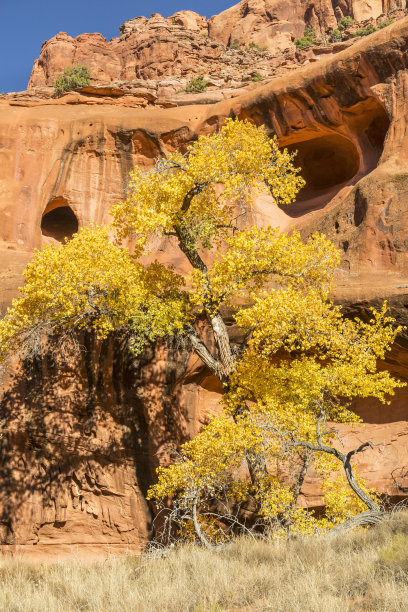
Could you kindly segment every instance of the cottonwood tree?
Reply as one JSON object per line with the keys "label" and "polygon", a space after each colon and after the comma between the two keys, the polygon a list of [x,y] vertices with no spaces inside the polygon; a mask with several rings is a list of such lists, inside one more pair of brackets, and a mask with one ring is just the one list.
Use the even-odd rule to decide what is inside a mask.
{"label": "cottonwood tree", "polygon": [[[175,462],[158,470],[158,482],[150,489],[150,499],[171,499],[183,516],[190,519],[201,542],[207,544],[214,519],[207,511],[209,500],[220,500],[230,508],[251,499],[257,515],[279,531],[309,531],[325,529],[364,511],[379,515],[378,499],[353,472],[350,459],[367,448],[368,443],[348,453],[341,451],[335,430],[326,423],[359,421],[349,406],[354,397],[377,397],[383,402],[400,384],[386,372],[377,372],[377,362],[390,347],[398,330],[386,313],[386,305],[367,321],[346,319],[330,299],[334,272],[341,255],[324,235],[315,234],[303,242],[298,232],[282,233],[272,228],[240,227],[239,218],[257,193],[268,188],[276,204],[290,204],[304,183],[290,153],[279,150],[277,140],[268,138],[265,128],[228,119],[219,133],[201,137],[184,153],[174,152],[147,172],[137,168],[131,175],[127,200],[112,208],[113,227],[90,226],[62,246],[51,246],[37,253],[25,272],[25,285],[0,324],[0,355],[32,350],[45,331],[63,337],[84,329],[92,329],[103,339],[117,329],[126,329],[136,353],[157,339],[182,334],[211,373],[220,380],[224,393],[220,414],[211,420],[198,436],[178,450]],[[296,504],[310,466],[326,475],[327,515],[320,522]],[[183,276],[170,267],[156,262],[144,265],[139,261],[157,237],[169,237],[190,265],[190,273]],[[226,323],[227,313],[242,332],[242,342],[231,343]],[[206,343],[197,331],[196,321],[201,315],[207,320],[211,341]],[[247,465],[248,477],[236,478],[243,465]]]}

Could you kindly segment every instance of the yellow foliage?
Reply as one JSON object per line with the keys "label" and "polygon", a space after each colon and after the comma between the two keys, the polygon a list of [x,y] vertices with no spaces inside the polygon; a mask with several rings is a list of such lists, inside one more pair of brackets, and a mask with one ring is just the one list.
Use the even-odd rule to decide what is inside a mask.
{"label": "yellow foliage", "polygon": [[70,241],[62,246],[50,246],[36,253],[34,258],[25,271],[25,284],[20,291],[22,296],[14,300],[5,317],[0,323],[0,355],[18,348],[33,327],[43,323],[47,331],[62,332],[72,329],[79,330],[83,328],[94,329],[100,337],[105,337],[113,330],[126,325],[133,333],[135,346],[182,327],[186,319],[184,295],[182,289],[184,283],[183,278],[156,262],[145,268],[131,257],[128,250],[114,245],[111,241],[106,227],[91,226],[83,229]]}
{"label": "yellow foliage", "polygon": [[250,424],[245,416],[241,417],[235,422],[227,416],[221,416],[212,419],[194,439],[184,444],[181,449],[176,462],[167,467],[158,467],[158,482],[149,490],[148,499],[160,499],[170,496],[184,495],[190,500],[194,498],[203,499],[215,496],[220,491],[227,492],[234,500],[241,501],[246,497],[248,490],[248,482],[244,480],[238,480],[232,477],[234,471],[238,469],[243,462],[245,452],[259,450],[262,439],[261,433],[257,427]]}
{"label": "yellow foliage", "polygon": [[[324,481],[323,485],[324,497],[326,506],[325,511],[326,515],[329,520],[334,525],[341,523],[354,516],[367,510],[367,508],[360,498],[352,491],[346,480],[345,476],[341,473],[337,473],[333,479],[333,474],[329,474]],[[356,475],[356,479],[360,487],[379,505],[381,504],[381,499],[374,488],[367,488],[363,479],[360,475]]]}
{"label": "yellow foliage", "polygon": [[[231,540],[232,536],[225,528],[220,521],[211,515],[202,514],[204,515],[198,515],[197,520],[203,535],[210,542],[216,544],[222,544]],[[179,528],[177,534],[180,539],[191,542],[197,542],[197,535],[195,531],[194,525],[192,520],[185,520],[180,522]]]}
{"label": "yellow foliage", "polygon": [[208,287],[210,287],[212,306],[217,309],[222,303],[236,304],[237,299],[246,304],[255,304],[250,311],[240,309],[237,319],[238,324],[243,321],[242,326],[253,326],[249,316],[256,320],[257,312],[255,307],[264,304],[266,309],[270,307],[265,300],[269,295],[273,301],[276,292],[270,290],[271,276],[276,284],[291,287],[294,295],[298,296],[303,291],[313,288],[322,298],[327,297],[334,270],[339,263],[339,251],[324,236],[316,234],[310,237],[306,244],[301,241],[300,233],[293,231],[289,234],[282,233],[277,229],[251,227],[226,238],[214,262],[205,272],[196,269],[192,276],[193,293],[192,302],[203,307],[207,299]]}

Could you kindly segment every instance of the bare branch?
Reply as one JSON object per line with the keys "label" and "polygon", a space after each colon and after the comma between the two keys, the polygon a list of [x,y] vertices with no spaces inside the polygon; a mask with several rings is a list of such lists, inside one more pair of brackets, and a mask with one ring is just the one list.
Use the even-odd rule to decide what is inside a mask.
{"label": "bare branch", "polygon": [[[400,491],[404,493],[408,493],[408,486],[403,486],[403,480],[408,477],[408,470],[405,466],[401,468],[397,468],[392,471],[391,474],[392,477],[395,485]],[[394,475],[397,470],[399,470],[400,471],[399,480],[396,479],[398,478]]]}
{"label": "bare branch", "polygon": [[201,544],[207,548],[212,548],[211,544],[208,541],[203,534],[200,527],[197,517],[197,498],[194,498],[192,505],[192,518],[195,531],[198,538]]}
{"label": "bare branch", "polygon": [[376,525],[384,519],[385,515],[378,507],[376,510],[369,510],[352,517],[343,523],[333,528],[329,531],[329,535],[334,535],[350,531],[358,527],[371,525],[370,526]]}
{"label": "bare branch", "polygon": [[303,447],[315,452],[324,452],[335,456],[343,465],[346,477],[350,486],[354,492],[366,505],[371,512],[380,512],[380,509],[374,501],[359,485],[354,475],[351,464],[351,458],[355,455],[363,451],[369,447],[373,449],[374,445],[370,442],[363,443],[358,448],[351,451],[345,455],[335,448],[327,445],[322,442],[322,434],[320,431],[320,425],[325,419],[323,413],[319,418],[316,425],[317,433],[317,444],[313,444],[306,441],[296,441],[293,437],[292,442],[286,442],[287,447]]}
{"label": "bare branch", "polygon": [[209,318],[211,326],[213,330],[215,342],[217,347],[221,364],[221,368],[219,368],[220,381],[223,382],[230,377],[235,360],[231,346],[228,331],[222,316],[218,313],[216,313]]}

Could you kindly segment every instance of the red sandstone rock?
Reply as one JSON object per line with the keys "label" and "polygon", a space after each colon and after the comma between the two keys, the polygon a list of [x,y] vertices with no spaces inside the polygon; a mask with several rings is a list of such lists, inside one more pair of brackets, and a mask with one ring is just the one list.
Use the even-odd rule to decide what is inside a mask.
{"label": "red sandstone rock", "polygon": [[383,14],[399,9],[406,8],[403,0],[317,0],[246,0],[242,0],[240,3],[211,18],[209,22],[209,36],[226,44],[246,45],[251,42],[261,46],[266,46],[270,51],[277,53],[287,49],[294,49],[293,38],[302,36],[306,26],[312,26],[317,33],[325,33],[337,27],[337,22],[344,16],[351,16],[358,22],[376,18]]}
{"label": "red sandstone rock", "polygon": [[201,72],[211,72],[211,65],[215,62],[217,66],[222,65],[223,46],[202,36],[201,32],[206,32],[205,19],[192,12],[185,11],[175,14],[173,18],[166,19],[156,13],[150,19],[138,18],[126,22],[121,28],[121,36],[108,42],[99,34],[83,34],[73,39],[65,33],[60,33],[43,44],[40,57],[35,63],[28,87],[53,85],[57,77],[62,74],[66,66],[84,64],[88,66],[95,82],[102,82],[114,80],[133,80],[138,78],[149,79],[163,77],[167,75],[178,76],[190,75]]}
{"label": "red sandstone rock", "polygon": [[[259,198],[245,222],[301,228],[305,235],[316,230],[324,231],[345,253],[338,273],[336,297],[350,314],[363,314],[386,297],[400,322],[408,323],[408,257],[406,203],[408,167],[405,92],[407,88],[408,18],[330,56],[266,83],[260,83],[238,97],[213,104],[178,108],[118,108],[111,103],[94,106],[38,99],[36,107],[13,106],[12,98],[0,101],[0,285],[2,303],[7,304],[21,282],[20,272],[36,247],[70,234],[76,226],[107,220],[111,204],[124,197],[129,169],[136,163],[150,168],[156,157],[177,148],[184,149],[198,134],[215,131],[230,114],[265,124],[284,146],[296,149],[308,183],[297,203],[280,210],[266,194]],[[1,469],[2,550],[17,550],[33,555],[79,553],[97,555],[138,549],[149,535],[151,516],[143,495],[152,479],[157,453],[169,442],[177,443],[196,432],[210,411],[217,411],[220,389],[198,359],[175,347],[159,347],[135,362],[120,338],[101,347],[88,338],[88,357],[81,354],[72,359],[70,367],[46,354],[32,364],[24,364],[3,382],[2,417],[4,452]],[[400,496],[390,472],[408,465],[407,440],[408,417],[406,389],[401,389],[388,407],[366,399],[355,407],[369,425],[342,431],[347,449],[371,438],[377,446],[359,458],[363,474],[384,493]],[[384,365],[406,380],[408,376],[406,339],[402,336]],[[153,246],[156,257],[180,267],[180,259],[170,238]],[[303,502],[309,506],[320,504],[318,483],[311,477],[306,483]]]}
{"label": "red sandstone rock", "polygon": [[301,37],[305,28],[305,8],[301,2],[288,2],[284,0],[242,0],[240,3],[214,17],[209,20],[209,34],[211,38],[227,44],[248,44],[252,42],[261,46],[266,46],[274,52],[281,51],[293,47],[292,37]]}
{"label": "red sandstone rock", "polygon": [[194,11],[179,11],[169,18],[171,22],[184,27],[190,30],[207,33],[207,20]]}
{"label": "red sandstone rock", "polygon": [[[253,49],[229,49],[220,43],[210,40],[205,30],[200,29],[204,21],[196,13],[182,12],[166,20],[158,14],[148,19],[138,18],[125,23],[121,29],[121,36],[108,42],[99,34],[84,34],[74,39],[62,32],[43,45],[40,57],[34,64],[28,90],[34,97],[52,96],[55,81],[68,65],[86,64],[92,72],[92,87],[119,87],[131,94],[135,88],[145,87],[157,97],[171,97],[184,88],[192,77],[198,74],[206,74],[209,78],[209,90],[238,88],[250,82],[254,73],[258,72],[265,76],[273,75],[282,62],[268,54],[261,54]],[[18,94],[27,97],[27,92]]]}
{"label": "red sandstone rock", "polygon": [[[318,37],[337,27],[337,20],[344,15],[353,15],[357,21],[375,24],[378,16],[393,10],[393,18],[402,18],[405,10],[397,10],[402,0],[321,0],[317,2],[309,0],[242,0],[240,3],[213,17],[209,21],[192,11],[181,11],[166,19],[158,13],[149,18],[138,17],[125,22],[120,28],[120,36],[108,41],[100,34],[82,34],[74,39],[63,31],[43,44],[39,59],[35,62],[28,86],[29,90],[53,86],[57,77],[69,66],[82,63],[89,67],[92,75],[92,84],[106,84],[111,81],[127,82],[129,88],[136,79],[150,80],[150,87],[162,88],[161,82],[171,76],[179,79],[178,88],[183,88],[191,77],[198,74],[210,75],[220,81],[212,87],[228,89],[234,81],[241,85],[256,73],[269,77],[292,69],[300,62],[314,61],[324,54],[337,53],[342,45],[316,46],[305,52],[295,53],[294,38],[302,36],[306,26],[313,26]],[[354,44],[355,39],[351,38],[349,44]],[[168,93],[174,94],[178,89]]]}

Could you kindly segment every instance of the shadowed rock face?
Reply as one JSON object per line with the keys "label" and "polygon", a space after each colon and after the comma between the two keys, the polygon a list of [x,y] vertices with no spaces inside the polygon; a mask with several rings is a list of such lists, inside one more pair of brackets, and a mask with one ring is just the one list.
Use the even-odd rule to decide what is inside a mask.
{"label": "shadowed rock face", "polygon": [[21,364],[6,385],[7,390],[2,399],[2,419],[0,518],[1,548],[2,552],[18,552],[30,548],[31,556],[75,554],[90,557],[100,554],[138,552],[152,532],[152,515],[145,498],[149,484],[153,481],[158,452],[168,443],[178,444],[192,433],[188,425],[188,402],[180,402],[180,390],[174,389],[174,383],[184,372],[188,358],[184,351],[170,345],[146,351],[142,359],[135,360],[129,351],[126,338],[117,336],[106,342],[99,342],[90,334],[81,335],[78,351],[69,346],[64,354],[50,342],[49,351],[32,361]]}
{"label": "shadowed rock face", "polygon": [[[308,183],[295,204],[279,209],[265,193],[247,213],[246,222],[300,228],[305,236],[317,230],[325,232],[345,253],[337,277],[337,299],[350,315],[367,315],[369,307],[387,299],[400,323],[408,323],[408,258],[406,201],[408,189],[408,157],[406,95],[408,84],[408,19],[404,19],[339,53],[247,91],[243,96],[210,105],[145,110],[102,105],[40,104],[30,109],[0,101],[0,301],[7,305],[21,282],[21,271],[35,248],[70,235],[75,227],[108,220],[110,206],[125,195],[128,172],[135,163],[149,169],[155,158],[177,148],[183,150],[198,134],[214,132],[229,115],[250,119],[278,136],[280,144],[298,152]],[[152,516],[144,497],[162,449],[170,443],[177,444],[197,431],[209,412],[217,411],[220,390],[215,380],[186,348],[163,346],[152,348],[138,362],[129,355],[125,339],[116,338],[101,347],[90,338],[80,340],[87,349],[64,360],[45,353],[32,364],[15,364],[2,384],[1,423],[2,474],[1,539],[3,550],[21,550],[31,555],[70,554],[74,548],[82,554],[106,555],[108,551],[135,550],[149,537]],[[358,457],[364,477],[384,493],[399,496],[390,473],[407,465],[408,415],[406,389],[402,389],[387,407],[366,399],[355,407],[368,423],[366,427],[341,428],[347,448],[371,438],[376,449]],[[383,365],[407,380],[407,339],[402,336]],[[156,244],[154,256],[179,266],[181,261],[170,239]],[[320,504],[318,480],[310,477],[304,488],[303,504]]]}

